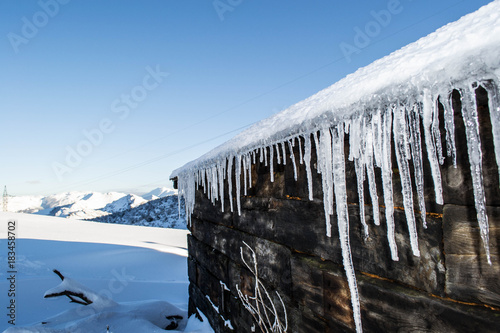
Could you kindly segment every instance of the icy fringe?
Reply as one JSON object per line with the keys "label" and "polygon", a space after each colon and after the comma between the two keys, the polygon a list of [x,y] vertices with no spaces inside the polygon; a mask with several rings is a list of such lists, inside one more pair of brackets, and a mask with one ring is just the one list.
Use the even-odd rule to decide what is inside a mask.
{"label": "icy fringe", "polygon": [[241,260],[254,276],[255,282],[254,291],[254,296],[250,298],[247,294],[245,296],[236,284],[236,287],[238,295],[244,306],[250,313],[263,333],[285,333],[288,329],[288,322],[286,309],[282,299],[277,291],[276,294],[283,312],[283,320],[281,320],[277,308],[265,287],[259,278],[257,260],[255,252],[247,243],[243,242],[250,252],[251,253],[252,265],[251,265],[245,260],[242,247],[240,247]]}
{"label": "icy fringe", "polygon": [[[412,251],[415,256],[420,256],[415,213],[419,212],[423,227],[426,228],[426,214],[424,198],[424,188],[423,149],[425,149],[431,171],[436,203],[443,204],[442,183],[440,168],[447,155],[456,164],[456,155],[454,113],[461,114],[465,125],[468,152],[478,224],[488,263],[491,264],[489,245],[489,231],[482,172],[482,156],[475,91],[479,85],[488,92],[490,116],[492,125],[496,160],[500,167],[500,105],[498,80],[490,79],[471,82],[462,82],[433,89],[424,89],[422,93],[409,94],[405,99],[393,100],[381,97],[369,106],[362,107],[348,118],[319,123],[314,129],[254,147],[245,151],[221,156],[213,164],[196,170],[190,169],[179,174],[179,196],[185,196],[187,222],[191,226],[191,214],[194,208],[196,187],[201,186],[214,204],[219,201],[224,210],[224,191],[226,179],[231,212],[234,212],[233,191],[235,186],[236,210],[241,215],[241,178],[243,178],[244,192],[252,185],[251,174],[251,165],[255,163],[257,153],[261,161],[273,166],[275,162],[284,164],[290,159],[297,180],[297,167],[293,147],[299,150],[299,163],[305,165],[308,183],[309,199],[313,200],[311,162],[312,140],[315,144],[317,160],[317,172],[321,173],[327,237],[331,237],[331,216],[335,209],[344,265],[349,285],[357,333],[362,331],[359,300],[349,241],[349,223],[348,219],[344,155],[348,153],[348,160],[354,161],[358,187],[360,214],[364,238],[369,237],[365,216],[364,183],[367,179],[372,206],[374,225],[380,225],[380,216],[374,167],[381,169],[388,242],[392,259],[399,260],[395,236],[391,151],[393,140],[402,187],[403,200]],[[438,116],[440,103],[444,110],[444,121],[446,149],[442,147]],[[450,96],[455,89],[461,94],[462,110],[454,110]],[[412,178],[415,182],[418,209],[414,209]],[[349,152],[344,152],[344,133],[349,133]],[[409,160],[412,160],[414,178],[411,177]],[[272,182],[274,170],[270,166]],[[421,136],[421,124],[425,132]]]}

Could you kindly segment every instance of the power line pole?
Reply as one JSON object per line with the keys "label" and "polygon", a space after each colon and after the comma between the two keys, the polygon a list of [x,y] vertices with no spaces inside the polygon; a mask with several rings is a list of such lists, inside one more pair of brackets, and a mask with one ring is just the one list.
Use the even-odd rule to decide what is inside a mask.
{"label": "power line pole", "polygon": [[3,211],[6,212],[8,211],[8,195],[6,186],[4,187],[3,200]]}

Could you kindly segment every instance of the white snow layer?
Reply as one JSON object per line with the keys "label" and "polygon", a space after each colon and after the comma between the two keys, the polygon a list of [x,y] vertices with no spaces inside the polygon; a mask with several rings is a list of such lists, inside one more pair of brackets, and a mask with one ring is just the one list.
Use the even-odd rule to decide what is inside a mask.
{"label": "white snow layer", "polygon": [[[420,256],[413,203],[412,180],[417,190],[420,214],[425,228],[425,209],[423,187],[423,150],[425,149],[431,169],[436,203],[443,204],[440,166],[444,161],[444,154],[456,161],[456,155],[453,111],[461,112],[466,127],[467,147],[474,189],[475,204],[482,240],[490,263],[488,228],[482,174],[482,157],[474,89],[481,85],[488,93],[497,164],[500,165],[500,94],[498,90],[500,73],[500,0],[496,0],[479,10],[441,28],[435,32],[357,71],[324,90],[257,124],[201,157],[174,171],[170,177],[178,177],[179,194],[185,197],[187,215],[189,220],[194,207],[195,190],[200,184],[214,203],[223,198],[224,182],[227,178],[230,199],[236,194],[236,211],[241,214],[240,195],[251,185],[250,170],[257,154],[272,166],[276,152],[276,163],[284,163],[290,159],[296,171],[296,159],[306,167],[310,196],[312,200],[311,165],[311,135],[315,143],[318,171],[322,176],[327,235],[331,236],[331,217],[336,203],[337,220],[346,272],[350,288],[357,332],[362,331],[357,290],[349,243],[348,217],[346,203],[344,155],[355,162],[359,195],[363,194],[363,180],[367,177],[373,207],[374,223],[379,226],[378,199],[374,177],[374,166],[381,169],[388,239],[393,261],[398,259],[394,230],[392,170],[391,160],[392,136],[401,180],[405,211],[413,254]],[[439,128],[438,103],[442,104],[445,111],[446,149],[442,149]],[[462,110],[452,110],[451,92],[456,89],[461,93]],[[343,133],[351,131],[349,152],[344,152]],[[295,157],[291,149],[298,142],[300,151],[303,142],[305,152]],[[415,177],[411,178],[408,160],[412,160]],[[363,209],[360,214],[362,223],[366,224]],[[420,123],[425,131],[421,141]],[[230,200],[231,212],[234,203]],[[240,180],[243,176],[243,190]],[[368,229],[364,227],[366,238]],[[236,182],[233,188],[233,175]]]}

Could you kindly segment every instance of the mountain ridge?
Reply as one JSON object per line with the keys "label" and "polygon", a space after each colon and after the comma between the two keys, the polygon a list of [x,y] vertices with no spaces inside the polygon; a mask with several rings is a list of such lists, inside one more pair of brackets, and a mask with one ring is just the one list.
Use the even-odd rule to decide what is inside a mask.
{"label": "mountain ridge", "polygon": [[8,211],[12,212],[27,213],[78,219],[91,219],[114,214],[138,207],[151,201],[169,196],[174,196],[177,202],[177,190],[164,187],[160,187],[140,196],[133,193],[111,192],[106,193],[91,191],[76,191],[60,193],[47,196],[19,196],[9,197]]}

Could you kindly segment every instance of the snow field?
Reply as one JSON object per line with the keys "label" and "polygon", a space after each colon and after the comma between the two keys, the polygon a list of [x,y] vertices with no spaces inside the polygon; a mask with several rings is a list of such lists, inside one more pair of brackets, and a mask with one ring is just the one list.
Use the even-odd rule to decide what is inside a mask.
{"label": "snow field", "polygon": [[[188,289],[187,264],[187,230],[166,229],[106,224],[28,214],[10,213],[0,213],[0,259],[2,263],[0,274],[1,303],[4,309],[8,304],[7,292],[9,288],[7,260],[7,221],[16,221],[16,275],[16,315],[15,326],[9,324],[5,315],[0,323],[0,331],[17,332],[105,332],[108,324],[112,332],[165,332],[160,325],[168,324],[167,315],[181,313],[183,317],[178,329],[170,332],[212,332],[211,328],[195,319],[188,324],[187,315]],[[67,285],[73,286],[80,285],[91,290],[99,297],[112,299],[109,303],[99,301],[87,306],[71,303],[67,297],[43,299],[46,292],[59,286],[61,281],[52,269],[57,269],[68,278]],[[42,320],[49,323],[41,326]]]}

